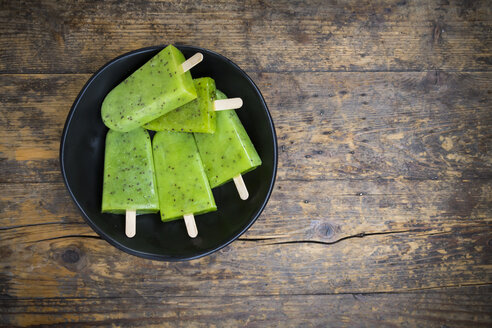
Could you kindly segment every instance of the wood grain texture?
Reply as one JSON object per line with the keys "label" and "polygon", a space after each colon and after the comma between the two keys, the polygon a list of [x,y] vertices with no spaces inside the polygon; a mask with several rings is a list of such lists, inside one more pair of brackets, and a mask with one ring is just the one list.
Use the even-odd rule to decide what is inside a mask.
{"label": "wood grain texture", "polygon": [[[489,1],[387,1],[251,1],[76,1],[0,1],[0,326],[50,325],[54,326],[263,327],[488,327],[492,326],[492,172],[491,7]],[[214,50],[232,59],[251,76],[264,95],[276,126],[279,145],[279,166],[275,190],[262,216],[241,238],[220,251],[202,259],[181,263],[164,263],[136,258],[118,250],[101,239],[84,221],[66,191],[59,169],[59,142],[68,110],[88,78],[102,65],[119,54],[146,46],[169,43],[191,44]]]}
{"label": "wood grain texture", "polygon": [[443,69],[456,71],[490,69],[491,60],[490,5],[487,1],[380,1],[376,3],[369,1],[281,1],[152,1],[127,2],[113,1],[96,2],[88,1],[66,2],[52,1],[3,1],[0,14],[0,73],[40,73],[48,72],[71,73],[92,72],[111,59],[125,52],[150,45],[173,43],[201,46],[222,53],[249,71],[365,71],[369,70],[396,71]]}
{"label": "wood grain texture", "polygon": [[[38,324],[48,324],[58,327],[102,326],[135,327],[252,327],[261,326],[290,327],[395,327],[408,326],[431,327],[489,327],[492,308],[489,299],[486,295],[491,293],[489,286],[477,287],[455,288],[422,292],[370,294],[310,295],[225,297],[171,297],[163,296],[141,299],[131,297],[102,299],[66,298],[20,300],[16,303],[0,300],[0,313],[9,324],[23,325]],[[105,308],[118,309],[109,313],[100,310]],[[33,313],[32,309],[41,309],[46,310]],[[216,318],[220,312],[220,321]],[[25,317],[25,313],[33,314]]]}
{"label": "wood grain texture", "polygon": [[203,259],[184,263],[162,263],[131,257],[109,245],[89,232],[87,228],[68,224],[38,226],[34,228],[20,228],[4,231],[5,241],[1,249],[3,259],[1,265],[3,286],[2,295],[9,298],[78,297],[104,298],[109,297],[142,297],[160,294],[171,296],[225,296],[366,293],[409,291],[424,289],[487,284],[492,283],[489,237],[490,221],[473,225],[466,225],[454,231],[435,233],[421,233],[397,232],[368,235],[361,238],[349,238],[333,244],[312,243],[303,241],[258,243],[248,240],[240,240],[225,249]]}

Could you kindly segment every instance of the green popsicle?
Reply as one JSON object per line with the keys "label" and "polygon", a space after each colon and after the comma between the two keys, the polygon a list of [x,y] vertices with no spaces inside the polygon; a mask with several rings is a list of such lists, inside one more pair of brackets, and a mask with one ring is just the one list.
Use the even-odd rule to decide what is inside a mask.
{"label": "green popsicle", "polygon": [[[211,187],[214,188],[223,184],[241,175],[254,169],[261,164],[261,160],[243,126],[234,110],[225,110],[216,113],[216,132],[213,134],[202,134],[198,133],[194,134],[201,158]],[[217,89],[217,99],[227,99],[226,95]]]}
{"label": "green popsicle", "polygon": [[102,199],[102,212],[121,214],[132,212],[136,214],[154,213],[159,210],[159,206],[153,161],[150,137],[147,131],[141,127],[126,133],[109,130],[106,137],[106,143],[104,165],[103,192]]}
{"label": "green popsicle", "polygon": [[197,132],[204,133],[214,133],[216,125],[216,116],[214,108],[214,102],[216,98],[216,92],[215,81],[211,78],[206,77],[193,80],[197,95],[196,99],[148,123],[144,127],[150,130],[159,131]]}
{"label": "green popsicle", "polygon": [[104,100],[101,109],[101,114],[104,124],[111,129],[122,132],[128,132],[153,120],[195,99],[197,95],[190,72],[184,70],[190,67],[185,64],[183,70],[184,56],[175,46],[169,45],[161,51],[111,91]]}
{"label": "green popsicle", "polygon": [[161,220],[164,222],[174,220],[178,218],[196,215],[206,213],[217,209],[213,195],[210,187],[192,134],[162,131],[154,135],[153,144],[153,153],[159,197]]}

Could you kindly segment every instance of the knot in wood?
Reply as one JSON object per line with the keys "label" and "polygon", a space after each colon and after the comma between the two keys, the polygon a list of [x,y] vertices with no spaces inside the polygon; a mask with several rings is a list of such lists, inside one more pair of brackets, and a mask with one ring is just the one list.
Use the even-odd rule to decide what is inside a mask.
{"label": "knot in wood", "polygon": [[79,253],[75,250],[71,249],[67,249],[62,255],[62,259],[65,263],[69,263],[71,264],[75,263],[79,261],[80,257]]}
{"label": "knot in wood", "polygon": [[328,223],[323,223],[319,225],[318,225],[316,229],[317,235],[322,238],[325,239],[332,237],[334,234],[334,229],[332,225]]}

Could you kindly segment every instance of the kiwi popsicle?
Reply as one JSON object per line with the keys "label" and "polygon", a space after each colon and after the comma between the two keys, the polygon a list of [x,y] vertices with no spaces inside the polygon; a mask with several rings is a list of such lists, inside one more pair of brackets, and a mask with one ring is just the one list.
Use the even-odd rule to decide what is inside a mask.
{"label": "kiwi popsicle", "polygon": [[[234,110],[225,110],[216,113],[216,130],[214,134],[204,134],[198,133],[194,134],[201,158],[211,187],[214,188],[234,179],[242,200],[248,197],[247,191],[242,194],[237,184],[245,184],[242,180],[241,175],[254,169],[261,164],[261,160],[249,137]],[[217,90],[217,99],[223,99],[228,98],[221,91]]]}
{"label": "kiwi popsicle", "polygon": [[216,111],[240,108],[242,105],[242,98],[223,99],[216,100],[216,88],[215,81],[209,77],[193,79],[197,95],[196,99],[146,124],[144,127],[150,130],[159,131],[194,132],[199,133],[214,133],[216,128]]}
{"label": "kiwi popsicle", "polygon": [[117,214],[127,214],[127,236],[132,238],[135,233],[135,215],[139,214],[154,213],[159,211],[159,206],[152,153],[151,140],[148,132],[144,129],[140,127],[130,132],[120,132],[109,130],[106,137],[106,143],[104,165],[103,192],[102,199],[102,212]]}
{"label": "kiwi popsicle", "polygon": [[196,99],[148,123],[144,127],[150,130],[159,131],[197,132],[204,133],[214,133],[216,123],[215,116],[214,103],[216,96],[216,92],[215,81],[211,78],[207,77],[199,78],[193,80],[197,95]]}
{"label": "kiwi popsicle", "polygon": [[217,209],[213,195],[199,155],[193,135],[189,133],[182,133],[176,132],[162,131],[155,134],[153,141],[153,152],[159,198],[161,220],[164,222],[174,220],[184,216],[186,226],[190,237],[195,237],[197,233],[193,215],[203,214]]}
{"label": "kiwi popsicle", "polygon": [[201,61],[202,55],[197,54],[186,61],[182,53],[175,46],[169,45],[153,57],[146,63],[108,93],[102,104],[101,114],[104,124],[111,129],[122,132],[128,132],[165,114],[191,101],[197,97],[196,92],[189,69],[189,61],[194,63]]}

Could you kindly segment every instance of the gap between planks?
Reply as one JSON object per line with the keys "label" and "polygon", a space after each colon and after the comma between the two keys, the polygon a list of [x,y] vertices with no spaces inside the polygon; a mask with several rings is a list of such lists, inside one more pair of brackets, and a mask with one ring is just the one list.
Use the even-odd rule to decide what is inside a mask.
{"label": "gap between planks", "polygon": [[[283,297],[321,296],[332,296],[355,295],[364,295],[368,296],[373,295],[387,295],[410,294],[420,294],[421,292],[434,291],[445,291],[449,289],[468,289],[484,287],[492,287],[492,282],[486,283],[478,283],[462,284],[439,286],[415,288],[411,288],[406,290],[392,291],[359,292],[351,292],[317,293],[312,294],[310,293],[274,294],[256,294],[234,295],[219,295],[215,296],[201,295],[172,295],[168,298],[197,298],[204,299],[227,298],[233,298],[256,297],[260,298]],[[49,297],[43,298],[39,297],[29,298],[8,298],[0,297],[0,301],[4,300],[11,301],[20,300],[18,301],[31,300],[79,300],[118,299],[135,299],[135,296],[130,297],[110,296],[89,296],[87,297]],[[140,297],[143,299],[162,299],[162,296],[146,295]]]}

